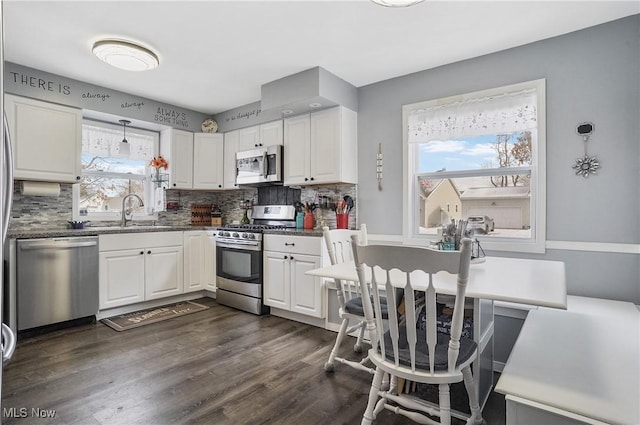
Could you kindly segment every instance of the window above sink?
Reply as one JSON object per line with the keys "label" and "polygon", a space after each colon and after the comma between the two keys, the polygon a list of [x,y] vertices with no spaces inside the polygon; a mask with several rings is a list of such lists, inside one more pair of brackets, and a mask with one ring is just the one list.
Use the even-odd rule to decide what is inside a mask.
{"label": "window above sink", "polygon": [[[80,183],[73,186],[73,217],[78,220],[115,221],[121,219],[122,200],[124,196],[130,193],[136,194],[143,199],[150,199],[148,192],[156,189],[149,181],[150,172],[148,166],[150,159],[157,156],[159,151],[159,133],[130,127],[126,131],[126,138],[131,147],[128,157],[120,156],[119,147],[123,137],[123,131],[121,126],[85,119],[82,126],[82,178]],[[136,208],[133,214],[133,220],[153,220],[158,217],[148,208]],[[152,202],[144,202],[148,205]]]}

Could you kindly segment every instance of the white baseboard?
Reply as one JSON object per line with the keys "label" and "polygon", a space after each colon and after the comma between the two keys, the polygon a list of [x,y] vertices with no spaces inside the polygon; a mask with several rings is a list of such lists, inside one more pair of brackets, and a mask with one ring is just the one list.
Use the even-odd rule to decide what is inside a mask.
{"label": "white baseboard", "polygon": [[205,297],[210,297],[211,292],[205,291],[198,291],[200,292],[195,292],[149,301],[98,311],[96,315],[96,320],[100,320],[104,318],[130,313],[150,308],[153,308],[173,303],[192,300]]}

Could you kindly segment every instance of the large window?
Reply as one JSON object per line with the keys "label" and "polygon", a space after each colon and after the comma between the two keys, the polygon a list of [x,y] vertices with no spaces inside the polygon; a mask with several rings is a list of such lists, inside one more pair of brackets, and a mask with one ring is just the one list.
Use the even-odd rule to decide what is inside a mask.
{"label": "large window", "polygon": [[545,218],[545,89],[544,79],[530,82],[442,99],[433,100],[403,106],[403,117],[405,164],[405,209],[404,232],[406,238],[436,240],[439,229],[453,221],[466,220],[474,230],[474,234],[487,249],[544,252]]}
{"label": "large window", "polygon": [[[126,138],[130,146],[130,153],[126,156],[120,155],[120,144],[123,139],[123,127],[95,121],[84,120],[82,130],[82,181],[74,187],[74,216],[82,220],[116,220],[121,217],[122,201],[125,195],[134,193],[144,200],[145,207],[134,209],[134,218],[153,218],[152,202],[150,198],[155,190],[148,177],[150,171],[148,167],[149,161],[159,153],[159,133],[127,127]],[[133,202],[131,207],[138,207],[136,201],[130,198]]]}

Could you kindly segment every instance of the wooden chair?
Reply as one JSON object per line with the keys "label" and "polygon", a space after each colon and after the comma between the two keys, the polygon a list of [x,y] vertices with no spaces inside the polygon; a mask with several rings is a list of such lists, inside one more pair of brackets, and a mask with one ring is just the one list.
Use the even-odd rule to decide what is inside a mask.
{"label": "wooden chair", "polygon": [[[358,334],[354,348],[354,352],[362,352],[364,334],[366,325],[359,282],[346,281],[335,279],[339,304],[339,315],[342,320],[341,326],[328,360],[325,364],[325,371],[332,372],[336,362],[374,374],[373,368],[367,365],[367,356],[358,362],[347,360],[338,356],[338,351],[346,335],[357,330]],[[328,227],[323,227],[323,233],[329,256],[332,265],[352,260],[352,235],[356,235],[360,243],[367,245],[367,234],[366,225],[362,224],[359,231],[338,229],[330,231]],[[355,324],[349,327],[350,322]]]}
{"label": "wooden chair", "polygon": [[[427,248],[402,246],[360,245],[353,239],[353,254],[359,279],[365,292],[368,288],[366,282],[371,281],[373,305],[369,302],[370,298],[363,292],[365,316],[373,343],[368,358],[377,366],[371,387],[367,406],[361,424],[371,424],[382,409],[387,409],[420,423],[449,425],[451,421],[449,384],[463,381],[468,395],[471,415],[466,424],[481,424],[482,419],[471,366],[477,355],[477,346],[473,340],[461,337],[466,286],[468,280],[471,252],[471,240],[463,238],[461,251],[440,251]],[[437,331],[436,312],[436,293],[433,283],[433,275],[439,272],[457,274],[458,283],[450,334],[446,335]],[[429,403],[412,395],[398,392],[394,382],[401,379],[414,382],[439,385],[439,404]],[[388,299],[388,331],[384,331],[380,313],[382,289]],[[392,386],[387,392],[381,389],[383,376],[388,373],[391,377]],[[426,314],[419,314],[422,307]]]}

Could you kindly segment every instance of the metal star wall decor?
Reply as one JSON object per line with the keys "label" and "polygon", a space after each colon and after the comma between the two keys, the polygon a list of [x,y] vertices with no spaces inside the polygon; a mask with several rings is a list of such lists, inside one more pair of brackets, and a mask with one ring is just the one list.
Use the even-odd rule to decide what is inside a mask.
{"label": "metal star wall decor", "polygon": [[600,163],[595,156],[589,156],[587,152],[587,144],[594,127],[592,123],[582,123],[577,126],[576,132],[583,137],[584,149],[584,157],[576,159],[576,163],[571,167],[575,170],[575,174],[587,178],[592,174],[596,175],[599,167],[600,167]]}

